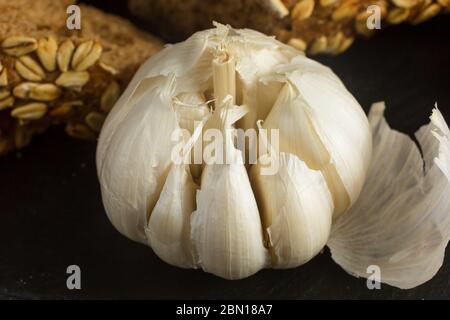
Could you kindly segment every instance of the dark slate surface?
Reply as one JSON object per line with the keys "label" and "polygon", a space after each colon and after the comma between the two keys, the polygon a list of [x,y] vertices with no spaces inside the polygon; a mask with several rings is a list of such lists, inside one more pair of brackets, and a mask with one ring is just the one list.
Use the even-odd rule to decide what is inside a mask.
{"label": "dark slate surface", "polygon": [[[102,206],[95,168],[95,145],[67,138],[61,129],[55,128],[34,140],[30,147],[20,153],[0,158],[0,211],[2,219],[0,223],[0,298],[263,298],[286,299],[319,298],[417,299],[450,298],[450,248],[443,266],[431,281],[412,290],[402,290],[383,284],[381,290],[369,291],[364,279],[357,279],[345,273],[331,258],[328,249],[303,267],[281,271],[265,270],[247,279],[236,281],[226,281],[200,271],[179,269],[163,263],[146,247],[128,240],[115,231],[107,219]],[[425,122],[436,100],[446,119],[450,122],[450,20],[448,16],[438,18],[415,28],[404,26],[393,28],[369,41],[359,41],[346,53],[338,57],[320,57],[320,61],[332,67],[359,101],[366,111],[372,102],[383,100],[387,102],[387,118],[393,127],[411,134]],[[82,291],[69,291],[66,287],[66,267],[73,264],[80,265],[82,272]]]}

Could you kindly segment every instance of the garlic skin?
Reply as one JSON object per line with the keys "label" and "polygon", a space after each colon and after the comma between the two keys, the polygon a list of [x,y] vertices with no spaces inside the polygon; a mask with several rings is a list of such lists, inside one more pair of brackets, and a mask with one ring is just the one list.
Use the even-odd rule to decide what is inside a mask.
{"label": "garlic skin", "polygon": [[180,128],[188,130],[192,134],[195,128],[195,121],[200,122],[203,118],[209,114],[209,109],[206,104],[206,100],[203,94],[199,93],[182,93],[176,97],[176,100],[174,104],[175,111],[177,115]]}
{"label": "garlic skin", "polygon": [[370,110],[369,117],[374,139],[373,161],[369,170],[368,178],[361,195],[352,208],[334,223],[328,244],[332,254],[332,258],[350,274],[360,277],[369,277],[368,266],[375,266],[379,268],[382,282],[404,289],[413,288],[431,279],[442,265],[446,247],[450,238],[450,202],[447,198],[450,194],[450,130],[438,109],[433,110],[430,123],[415,133],[423,153],[423,157],[414,141],[406,135],[391,129],[383,115],[385,107],[383,103],[375,103]]}
{"label": "garlic skin", "polygon": [[[239,279],[250,275],[265,267],[287,268],[305,263],[321,250],[327,241],[331,223],[355,202],[363,185],[371,156],[371,134],[367,118],[359,105],[330,69],[309,59],[293,48],[255,31],[216,24],[216,28],[197,33],[182,43],[169,46],[148,60],[139,70],[108,116],[101,132],[97,150],[97,168],[105,209],[112,224],[122,233],[132,239],[150,245],[163,260],[182,267],[196,267],[228,279]],[[180,127],[193,128],[189,120],[207,117],[207,101],[212,94],[216,106],[203,128],[232,128],[246,129],[257,128],[257,121],[262,120],[264,128],[280,130],[281,168],[272,177],[261,176],[258,164],[239,163],[244,155],[230,143],[226,151],[236,161],[229,164],[209,164],[204,162],[189,174],[188,165],[177,167],[171,160],[171,152],[176,143],[170,139],[173,131]],[[230,96],[231,100],[230,111],[240,110],[222,127],[223,98]],[[284,198],[271,185],[273,178],[277,184],[290,183]],[[177,105],[180,101],[194,106],[185,114]],[[191,195],[198,189],[194,203]],[[278,258],[271,261],[269,252]],[[224,70],[221,63],[230,62]]]}

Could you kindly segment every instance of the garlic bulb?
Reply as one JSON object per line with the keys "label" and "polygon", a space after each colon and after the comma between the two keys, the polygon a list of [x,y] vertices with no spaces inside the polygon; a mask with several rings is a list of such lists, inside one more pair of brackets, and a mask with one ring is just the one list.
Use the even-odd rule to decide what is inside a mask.
{"label": "garlic bulb", "polygon": [[[216,28],[195,34],[184,42],[166,48],[142,66],[106,120],[98,145],[97,164],[103,200],[108,216],[115,227],[131,239],[149,244],[165,262],[182,267],[198,267],[225,278],[234,279],[246,277],[265,267],[285,268],[298,266],[308,261],[326,245],[332,219],[349,207],[359,195],[369,163],[371,150],[371,136],[367,118],[358,104],[335,75],[327,68],[305,57],[302,53],[271,38],[250,30],[237,30],[217,24]],[[255,130],[260,119],[263,125],[262,129],[279,131],[281,157],[276,156],[279,170],[269,175],[263,175],[265,156],[262,146],[253,164],[248,161],[249,148],[259,148],[261,137],[239,149],[234,138],[226,135],[228,130]],[[174,164],[171,155],[177,144],[172,137],[175,130],[186,129],[190,135],[203,120],[201,138],[183,137],[183,144],[190,140],[190,155],[184,155],[192,161],[195,147],[202,147],[201,163]],[[209,161],[203,158],[215,144],[206,138],[211,129],[224,135],[222,155],[231,162]],[[276,145],[269,137],[267,144]]]}
{"label": "garlic bulb", "polygon": [[[356,259],[365,255],[363,238],[360,243],[344,235],[360,236],[358,224],[365,223],[360,217],[350,217],[367,208],[369,197],[387,192],[387,188],[359,196],[370,164],[370,181],[384,153],[376,148],[375,161],[371,166],[372,136],[368,120],[361,108],[336,75],[328,68],[307,58],[300,52],[258,32],[216,24],[216,28],[197,33],[184,42],[169,46],[147,61],[139,70],[107,118],[100,136],[97,152],[97,167],[105,209],[112,224],[122,233],[133,240],[148,244],[161,259],[175,266],[199,268],[227,279],[238,279],[249,276],[266,267],[289,268],[304,264],[316,255],[328,243],[335,259],[349,271],[361,275]],[[383,245],[392,245],[394,229],[386,228],[383,232],[390,238]],[[368,255],[375,256],[384,250],[373,243]],[[380,216],[383,212],[371,212],[372,216],[361,214],[368,221]],[[376,221],[377,229],[368,228],[367,233],[380,232],[382,221]],[[403,221],[399,215],[392,222]],[[239,135],[244,132],[243,145]],[[250,157],[256,149],[254,160]],[[449,236],[446,228],[442,234]]]}

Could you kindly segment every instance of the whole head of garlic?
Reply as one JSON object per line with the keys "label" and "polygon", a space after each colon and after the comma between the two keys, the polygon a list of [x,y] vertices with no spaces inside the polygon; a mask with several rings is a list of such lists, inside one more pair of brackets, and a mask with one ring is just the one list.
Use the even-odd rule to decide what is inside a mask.
{"label": "whole head of garlic", "polygon": [[[334,73],[328,68],[307,58],[300,52],[258,32],[215,24],[216,28],[197,33],[184,42],[169,46],[148,60],[140,69],[107,118],[100,136],[97,152],[97,167],[104,206],[110,220],[119,231],[133,240],[148,244],[161,259],[173,265],[190,268],[201,267],[206,271],[228,279],[244,278],[265,267],[288,268],[303,264],[316,255],[327,243],[333,221],[353,205],[359,196],[371,158],[372,145],[371,130],[363,110]],[[222,133],[239,130],[255,130],[260,147],[256,163],[245,162],[247,151],[237,148],[235,139],[225,134],[221,145],[230,162],[174,163],[173,151],[178,145],[172,135],[181,128],[188,133],[181,137],[183,148],[181,154],[186,159],[193,159],[195,147],[208,149],[212,142],[201,141],[210,128]],[[278,138],[264,138],[262,133],[276,130]],[[275,170],[267,174],[265,166],[276,163]]]}

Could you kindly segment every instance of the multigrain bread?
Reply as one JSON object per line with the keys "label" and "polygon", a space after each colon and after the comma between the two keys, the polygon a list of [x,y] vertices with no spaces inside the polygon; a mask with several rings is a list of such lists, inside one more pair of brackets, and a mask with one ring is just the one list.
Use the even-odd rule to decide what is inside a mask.
{"label": "multigrain bread", "polygon": [[162,47],[162,43],[156,38],[140,31],[124,19],[108,14],[89,6],[81,4],[81,30],[70,30],[65,26],[68,15],[65,9],[75,1],[67,0],[0,0],[0,155],[26,146],[34,134],[44,132],[51,124],[63,124],[69,135],[86,139],[95,139],[106,115],[140,64]]}
{"label": "multigrain bread", "polygon": [[151,0],[127,0],[131,12],[149,24],[157,34],[172,41],[181,40],[196,31],[211,27],[213,21],[231,25],[237,28],[252,28],[270,35],[274,35],[280,40],[310,54],[326,53],[331,54],[338,54],[344,51],[352,44],[355,37],[362,36],[369,37],[376,29],[368,29],[366,22],[372,11],[367,11],[368,6],[377,5],[379,9],[381,18],[381,27],[405,22],[415,24],[425,21],[440,13],[448,13],[450,9],[450,0]]}

